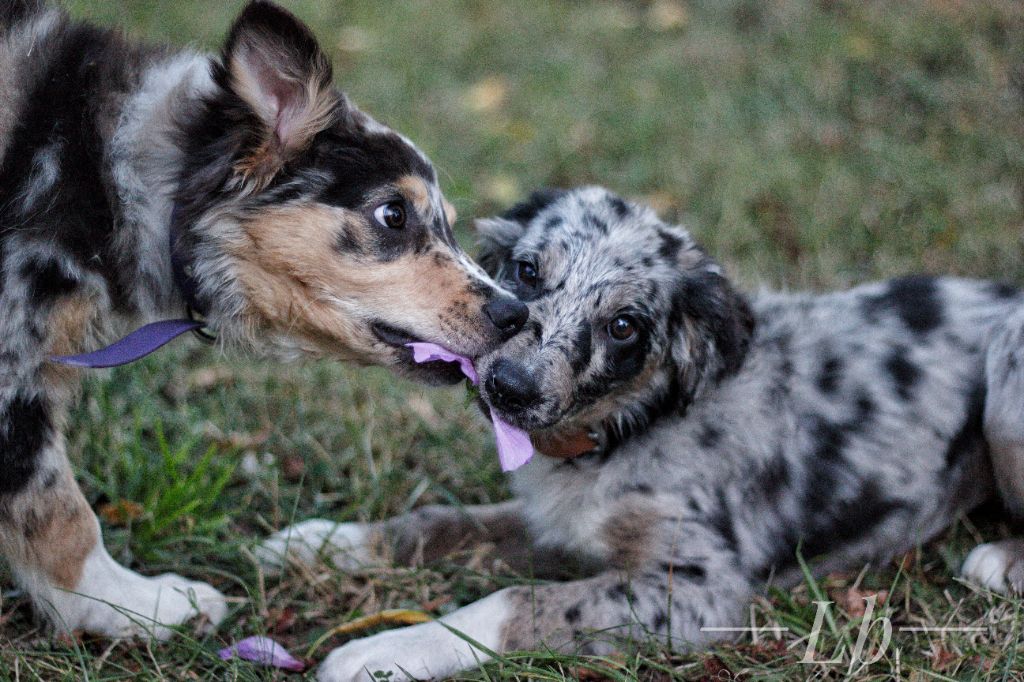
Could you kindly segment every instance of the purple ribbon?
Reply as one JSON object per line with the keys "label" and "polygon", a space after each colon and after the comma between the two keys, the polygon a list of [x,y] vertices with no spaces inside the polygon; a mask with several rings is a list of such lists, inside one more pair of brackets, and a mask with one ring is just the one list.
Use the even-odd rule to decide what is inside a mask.
{"label": "purple ribbon", "polygon": [[179,319],[177,320],[165,320],[145,325],[105,348],[83,354],[64,356],[50,356],[51,361],[76,367],[89,368],[107,368],[131,363],[155,351],[179,336],[202,327],[203,323],[195,320]]}

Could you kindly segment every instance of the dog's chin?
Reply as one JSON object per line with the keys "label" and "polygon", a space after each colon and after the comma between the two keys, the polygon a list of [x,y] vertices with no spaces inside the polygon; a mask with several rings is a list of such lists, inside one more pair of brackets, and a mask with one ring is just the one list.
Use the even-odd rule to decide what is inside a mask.
{"label": "dog's chin", "polygon": [[390,364],[395,371],[408,378],[421,383],[439,386],[456,384],[465,378],[458,363],[439,361],[420,363],[414,361],[412,349],[406,345],[419,340],[406,332],[377,321],[371,327],[376,338],[389,347]]}
{"label": "dog's chin", "polygon": [[547,418],[532,413],[528,411],[508,411],[491,407],[482,390],[477,398],[477,405],[485,417],[490,418],[492,413],[506,423],[530,433],[547,430],[558,426],[561,421],[560,415]]}

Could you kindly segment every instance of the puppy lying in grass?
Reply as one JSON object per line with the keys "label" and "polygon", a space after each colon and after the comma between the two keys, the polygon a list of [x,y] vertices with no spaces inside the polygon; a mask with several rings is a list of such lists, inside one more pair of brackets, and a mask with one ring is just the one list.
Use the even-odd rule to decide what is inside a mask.
{"label": "puppy lying in grass", "polygon": [[[538,195],[499,218],[480,221],[486,270],[530,305],[530,320],[518,335],[476,363],[485,403],[505,420],[530,432],[540,455],[513,475],[514,502],[458,509],[431,506],[383,523],[353,525],[310,520],[275,534],[259,551],[269,568],[279,566],[284,555],[312,562],[321,551],[341,566],[374,559],[385,545],[399,562],[419,553],[429,559],[470,543],[489,542],[509,564],[543,573],[575,564],[590,570],[585,579],[507,588],[434,621],[349,642],[329,656],[320,669],[321,680],[369,679],[368,671],[391,671],[390,680],[445,676],[502,652],[540,648],[605,653],[627,638],[653,637],[679,649],[702,647],[724,636],[706,628],[743,625],[750,598],[771,582],[785,587],[799,581],[798,550],[818,574],[884,561],[929,539],[998,490],[1011,512],[1024,510],[1024,296],[1003,284],[947,278],[908,277],[829,294],[741,294],[685,229],[660,221],[652,211],[593,187]],[[997,591],[1024,587],[1024,553],[1019,542],[980,545],[966,559],[963,574]]]}

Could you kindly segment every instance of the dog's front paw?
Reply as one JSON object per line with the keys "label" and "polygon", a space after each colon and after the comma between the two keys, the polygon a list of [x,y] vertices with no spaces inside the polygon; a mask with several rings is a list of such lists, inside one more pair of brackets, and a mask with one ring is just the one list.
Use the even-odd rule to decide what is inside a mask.
{"label": "dog's front paw", "polygon": [[321,665],[317,673],[321,682],[342,682],[383,679],[394,682],[416,679],[441,678],[486,662],[491,658],[489,651],[500,650],[506,621],[509,613],[506,594],[499,592],[445,616],[441,621],[435,621],[389,631],[351,642],[332,652]]}
{"label": "dog's front paw", "polygon": [[982,544],[974,548],[966,558],[960,572],[964,578],[996,592],[1004,594],[1009,592],[1024,593],[1024,540],[1005,540],[1004,541]]}
{"label": "dog's front paw", "polygon": [[290,560],[305,565],[314,565],[319,558],[327,559],[336,567],[342,570],[355,570],[372,564],[375,558],[371,549],[371,528],[369,524],[351,523],[341,523],[320,519],[311,519],[280,530],[263,541],[254,552],[264,571],[271,574],[280,573]]}
{"label": "dog's front paw", "polygon": [[435,623],[426,623],[391,631],[353,641],[333,651],[323,662],[318,670],[318,681],[323,682],[341,682],[386,680],[390,682],[403,682],[413,679],[430,679],[446,676],[461,668],[459,656],[445,644],[450,632]]}
{"label": "dog's front paw", "polygon": [[45,605],[58,628],[67,631],[81,630],[89,633],[112,638],[136,637],[166,639],[174,632],[172,628],[199,617],[201,626],[208,628],[220,622],[227,615],[227,604],[224,596],[210,585],[171,574],[149,577],[139,575],[116,564],[107,557],[97,565],[88,566],[83,579],[74,591],[55,590]]}

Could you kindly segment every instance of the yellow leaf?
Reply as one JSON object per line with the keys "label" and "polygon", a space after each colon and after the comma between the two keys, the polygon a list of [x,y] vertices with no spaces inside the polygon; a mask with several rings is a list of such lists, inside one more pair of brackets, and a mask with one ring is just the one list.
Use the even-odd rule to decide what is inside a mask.
{"label": "yellow leaf", "polygon": [[384,625],[389,626],[406,626],[432,621],[432,617],[424,612],[412,610],[392,609],[361,617],[347,623],[341,624],[327,631],[312,644],[305,654],[308,659],[324,641],[336,635],[348,635],[368,629]]}

